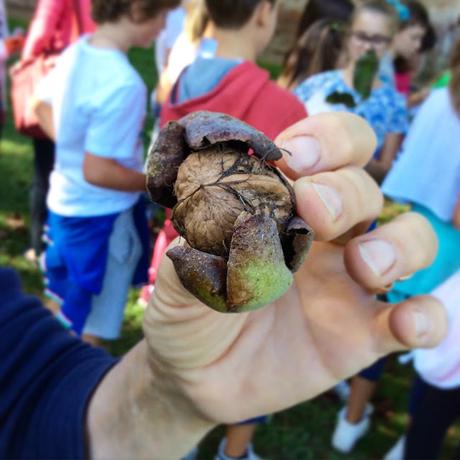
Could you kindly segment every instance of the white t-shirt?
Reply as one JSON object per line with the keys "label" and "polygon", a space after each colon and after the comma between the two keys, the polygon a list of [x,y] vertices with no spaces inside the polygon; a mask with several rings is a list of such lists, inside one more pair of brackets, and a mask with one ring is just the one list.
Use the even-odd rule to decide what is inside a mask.
{"label": "white t-shirt", "polygon": [[443,283],[436,289],[432,293],[445,307],[448,319],[448,334],[438,346],[430,349],[416,349],[414,352],[414,365],[417,371],[424,380],[430,384],[442,389],[450,389],[460,387],[460,346],[459,342],[460,338],[460,270]]}
{"label": "white t-shirt", "polygon": [[460,138],[460,117],[455,111],[452,105],[449,90],[446,88],[433,91],[429,97],[422,105],[412,124],[401,151],[384,181],[382,188],[384,194],[396,200],[413,202],[425,207],[445,222],[451,221],[454,208],[460,196],[460,150],[458,142]]}
{"label": "white t-shirt", "polygon": [[146,88],[141,78],[130,64],[126,55],[116,49],[97,48],[88,44],[88,36],[84,36],[63,53],[56,66],[41,83],[37,97],[52,105],[56,137],[56,158],[54,168],[50,178],[50,188],[47,200],[49,209],[59,215],[77,217],[106,215],[123,211],[131,207],[138,199],[139,193],[118,191],[91,185],[85,179],[83,173],[83,161],[86,152],[102,157],[117,160],[122,166],[142,172],[143,162],[143,144],[141,138],[141,133],[146,111]]}

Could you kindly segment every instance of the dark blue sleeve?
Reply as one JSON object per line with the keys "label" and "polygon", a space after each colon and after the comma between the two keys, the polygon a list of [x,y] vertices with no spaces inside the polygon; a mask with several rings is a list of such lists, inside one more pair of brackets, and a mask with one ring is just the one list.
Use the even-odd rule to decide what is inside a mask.
{"label": "dark blue sleeve", "polygon": [[41,304],[37,298],[24,295],[21,291],[19,279],[13,271],[0,268],[0,458],[67,459],[79,459],[87,457],[85,439],[85,423],[87,406],[93,392],[104,375],[117,361],[102,350],[91,347],[70,335]]}

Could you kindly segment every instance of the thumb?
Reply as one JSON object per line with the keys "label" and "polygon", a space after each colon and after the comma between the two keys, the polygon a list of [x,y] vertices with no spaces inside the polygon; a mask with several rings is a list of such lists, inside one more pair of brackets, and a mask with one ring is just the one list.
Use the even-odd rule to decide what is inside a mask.
{"label": "thumb", "polygon": [[429,296],[420,296],[411,298],[406,301],[399,304],[386,307],[379,312],[376,317],[377,329],[378,350],[380,354],[385,354],[410,348],[430,348],[436,346],[444,337],[447,332],[447,316],[443,305],[433,297]]}

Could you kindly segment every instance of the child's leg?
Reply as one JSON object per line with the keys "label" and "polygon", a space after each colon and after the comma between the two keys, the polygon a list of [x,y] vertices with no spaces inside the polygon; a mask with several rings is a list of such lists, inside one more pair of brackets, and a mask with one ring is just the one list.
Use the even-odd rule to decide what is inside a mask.
{"label": "child's leg", "polygon": [[95,337],[110,340],[118,338],[123,320],[125,307],[133,276],[142,253],[142,246],[134,224],[132,210],[121,213],[116,219],[109,242],[108,260],[101,293],[92,299],[91,311],[86,321],[83,332],[90,341]]}
{"label": "child's leg", "polygon": [[377,385],[377,381],[369,380],[358,375],[351,380],[351,389],[347,404],[346,418],[350,423],[355,424],[362,420],[367,405],[374,395]]}
{"label": "child's leg", "polygon": [[349,453],[353,449],[356,442],[366,434],[370,425],[370,415],[372,411],[372,407],[369,402],[373,395],[377,386],[377,382],[382,372],[385,360],[381,359],[352,379],[350,393],[347,404],[338,414],[337,422],[331,440],[332,446],[337,450],[343,453]]}
{"label": "child's leg", "polygon": [[247,424],[241,424],[231,425],[227,426],[226,435],[226,440],[227,440],[224,452],[226,456],[234,458],[238,458],[244,456],[247,450],[248,445],[250,444],[258,424],[249,423]]}
{"label": "child's leg", "polygon": [[383,370],[386,359],[382,358],[356,376],[351,381],[351,390],[347,405],[346,417],[349,422],[354,424],[359,422],[364,416],[367,405],[374,395],[377,385]]}
{"label": "child's leg", "polygon": [[30,193],[30,204],[29,202],[31,216],[30,239],[31,248],[35,251],[36,257],[43,251],[43,243],[42,239],[43,227],[47,217],[47,212],[46,199],[49,187],[49,177],[53,168],[54,160],[54,144],[51,140],[45,139],[34,139],[33,143],[34,151],[33,178]]}
{"label": "child's leg", "polygon": [[442,443],[448,429],[460,415],[460,389],[448,390],[441,390],[425,383],[426,389],[423,394],[423,398],[412,417],[412,421],[407,436],[404,457],[406,459],[430,460],[438,458]]}

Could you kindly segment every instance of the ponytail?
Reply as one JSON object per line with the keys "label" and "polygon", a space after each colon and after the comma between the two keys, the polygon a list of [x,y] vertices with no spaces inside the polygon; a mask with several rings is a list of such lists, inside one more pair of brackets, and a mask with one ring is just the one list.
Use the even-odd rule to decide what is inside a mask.
{"label": "ponytail", "polygon": [[285,59],[284,70],[280,77],[279,82],[283,87],[292,89],[309,77],[316,74],[335,69],[337,65],[345,40],[345,24],[341,22],[328,19],[322,19],[311,25],[300,37]]}

